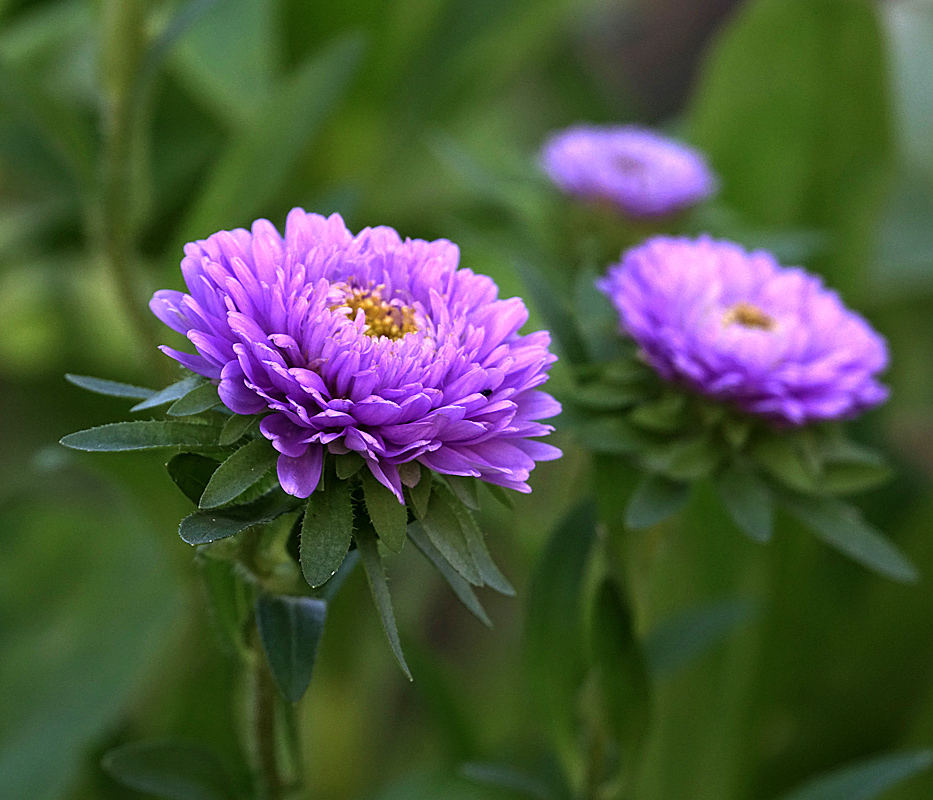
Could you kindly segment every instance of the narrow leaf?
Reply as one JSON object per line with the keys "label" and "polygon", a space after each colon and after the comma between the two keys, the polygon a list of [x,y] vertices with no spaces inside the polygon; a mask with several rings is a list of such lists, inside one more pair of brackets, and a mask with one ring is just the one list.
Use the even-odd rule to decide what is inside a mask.
{"label": "narrow leaf", "polygon": [[256,601],[256,622],[264,652],[275,682],[286,699],[292,703],[298,702],[304,694],[310,682],[320,640],[326,619],[327,605],[323,600],[309,597],[262,594]]}
{"label": "narrow leaf", "polygon": [[131,408],[132,413],[153,408],[171,403],[183,397],[206,380],[202,376],[192,375],[165,388],[153,394],[149,397]]}
{"label": "narrow leaf", "polygon": [[377,539],[373,533],[364,529],[357,533],[356,540],[369,585],[389,644],[397,662],[408,679],[413,679],[403,656],[387,582],[377,544]]}
{"label": "narrow leaf", "polygon": [[231,562],[208,557],[199,551],[196,560],[201,575],[211,617],[223,641],[233,648],[236,653],[245,653],[248,647],[246,639],[246,625],[251,605],[250,590],[236,574],[236,566]]}
{"label": "narrow leaf", "polygon": [[716,477],[715,484],[730,516],[739,528],[754,540],[763,543],[770,541],[773,531],[773,503],[770,493],[764,484],[751,472],[736,465],[731,465]]}
{"label": "narrow leaf", "polygon": [[101,762],[103,769],[121,784],[135,790],[170,800],[232,800],[235,796],[230,780],[215,753],[199,745],[167,741],[144,741],[127,744],[108,751]]}
{"label": "narrow leaf", "polygon": [[59,442],[64,446],[78,450],[94,452],[127,451],[180,447],[190,447],[207,446],[216,444],[219,431],[215,427],[193,423],[166,421],[133,421],[113,423],[67,435]]}
{"label": "narrow leaf", "polygon": [[353,510],[349,485],[342,481],[328,481],[328,485],[321,491],[316,492],[309,498],[301,530],[300,561],[304,577],[310,586],[317,587],[325,583],[336,573],[349,549],[353,532]]}
{"label": "narrow leaf", "polygon": [[181,491],[196,505],[200,502],[201,497],[213,474],[221,464],[217,460],[199,454],[189,453],[181,453],[172,457],[166,466],[170,476]]}
{"label": "narrow leaf", "polygon": [[504,488],[494,484],[486,483],[485,485],[487,489],[496,501],[510,510],[514,510],[514,504],[512,499]]}
{"label": "narrow leaf", "polygon": [[629,528],[636,529],[647,528],[670,517],[685,506],[689,498],[690,488],[688,484],[673,481],[660,475],[648,475],[635,490],[627,505],[625,513],[625,523]]}
{"label": "narrow leaf", "polygon": [[482,622],[492,628],[492,623],[469,584],[454,570],[430,541],[422,529],[419,523],[413,522],[408,527],[408,536],[417,548],[440,573],[463,604]]}
{"label": "narrow leaf", "polygon": [[218,444],[225,446],[233,445],[237,442],[244,436],[258,428],[260,421],[260,417],[254,416],[234,414],[225,423],[218,440]]}
{"label": "narrow leaf", "polygon": [[528,295],[553,335],[559,348],[571,363],[585,363],[588,358],[586,345],[578,329],[570,308],[564,297],[551,286],[541,272],[524,263],[515,263],[515,269],[526,288]]}
{"label": "narrow leaf", "polygon": [[461,768],[461,774],[468,780],[474,783],[517,794],[530,800],[555,800],[555,795],[547,784],[532,776],[519,771],[507,765],[489,763],[472,762],[464,764]]}
{"label": "narrow leaf", "polygon": [[187,416],[200,413],[221,404],[217,391],[217,386],[207,381],[197,386],[185,395],[174,402],[165,412],[170,416]]}
{"label": "narrow leaf", "polygon": [[459,520],[471,557],[477,568],[483,582],[491,588],[505,595],[514,596],[515,590],[493,561],[491,556],[485,544],[484,537],[468,508],[461,504],[452,504],[452,507]]}
{"label": "narrow leaf", "polygon": [[407,507],[400,503],[392,492],[375,479],[369,470],[366,470],[362,479],[362,483],[366,508],[375,529],[380,539],[393,552],[400,552],[405,542],[408,519]]}
{"label": "narrow leaf", "polygon": [[419,519],[423,519],[427,512],[433,480],[432,473],[428,470],[422,470],[420,479],[414,487],[410,488],[408,492],[414,514]]}
{"label": "narrow leaf", "polygon": [[335,458],[336,472],[338,478],[342,480],[347,480],[355,474],[364,466],[365,461],[358,453],[352,452],[347,454],[339,456]]}
{"label": "narrow leaf", "polygon": [[781,800],[874,800],[896,785],[928,769],[933,763],[933,751],[926,750],[912,753],[885,756],[859,763],[825,775],[782,797]]}
{"label": "narrow leaf", "polygon": [[466,507],[472,511],[476,511],[480,509],[478,480],[475,478],[466,476],[448,475],[445,478],[446,482],[455,495]]}
{"label": "narrow leaf", "polygon": [[274,466],[279,454],[265,438],[257,438],[244,445],[223,462],[213,474],[200,499],[199,506],[202,509],[214,508],[231,502],[262,479]]}
{"label": "narrow leaf", "polygon": [[813,492],[818,477],[811,472],[804,456],[783,437],[774,435],[757,441],[749,450],[751,457],[768,473],[784,485],[801,492]]}
{"label": "narrow leaf", "polygon": [[429,500],[427,512],[421,520],[422,526],[429,539],[456,571],[471,584],[481,586],[484,582],[475,563],[458,517],[451,504],[451,499],[459,503],[444,486],[436,484]]}
{"label": "narrow leaf", "polygon": [[154,390],[137,386],[89,376],[66,374],[65,379],[70,383],[91,392],[107,396],[144,400],[155,394]]}
{"label": "narrow leaf", "polygon": [[189,545],[200,545],[232,536],[253,526],[267,523],[286,513],[294,510],[301,501],[279,490],[267,493],[251,503],[216,511],[199,511],[183,519],[179,527],[179,536]]}

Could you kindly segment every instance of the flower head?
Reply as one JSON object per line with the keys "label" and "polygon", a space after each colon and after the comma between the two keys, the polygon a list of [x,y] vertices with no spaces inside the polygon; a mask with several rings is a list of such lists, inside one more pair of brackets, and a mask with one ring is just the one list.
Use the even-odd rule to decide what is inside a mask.
{"label": "flower head", "polygon": [[295,209],[288,216],[284,238],[266,219],[255,222],[250,230],[223,231],[186,246],[181,267],[189,292],[157,291],[150,304],[153,314],[192,341],[198,355],[162,348],[188,369],[215,381],[224,404],[238,415],[267,412],[260,429],[280,453],[277,464],[280,485],[293,496],[308,497],[318,485],[325,450],[337,455],[359,452],[376,478],[402,499],[403,465],[415,461],[440,473],[470,476],[520,491],[530,491],[526,481],[536,461],[557,458],[561,451],[535,439],[553,430],[539,420],[559,414],[560,404],[539,388],[556,357],[549,352],[549,333],[518,334],[529,314],[520,298],[500,300],[493,280],[458,267],[459,249],[449,241],[402,240],[392,228],[376,227],[352,236],[338,214],[327,218]]}
{"label": "flower head", "polygon": [[566,193],[590,200],[607,201],[617,206],[626,215],[637,218],[664,216],[700,202],[715,193],[717,182],[702,156],[695,150],[651,131],[634,126],[609,127],[577,126],[556,134],[544,145],[541,158],[543,168],[550,178]]}
{"label": "flower head", "polygon": [[799,268],[782,268],[768,252],[747,252],[736,244],[704,238],[696,239],[656,237],[629,251],[597,284],[619,311],[622,330],[632,336],[651,365],[667,380],[682,383],[707,396],[732,403],[743,410],[785,425],[849,417],[886,400],[887,390],[874,377],[888,365],[886,343],[862,317],[845,307],[836,293],[824,287],[820,279]]}

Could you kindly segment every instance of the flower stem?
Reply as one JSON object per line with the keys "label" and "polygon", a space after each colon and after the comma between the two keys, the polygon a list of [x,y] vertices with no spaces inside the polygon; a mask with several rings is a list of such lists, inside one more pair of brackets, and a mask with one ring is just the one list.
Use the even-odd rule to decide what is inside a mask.
{"label": "flower stem", "polygon": [[285,785],[279,767],[277,730],[278,726],[278,700],[272,676],[261,651],[257,650],[254,654],[251,679],[252,721],[251,736],[252,740],[256,793],[256,800],[280,800],[283,796]]}

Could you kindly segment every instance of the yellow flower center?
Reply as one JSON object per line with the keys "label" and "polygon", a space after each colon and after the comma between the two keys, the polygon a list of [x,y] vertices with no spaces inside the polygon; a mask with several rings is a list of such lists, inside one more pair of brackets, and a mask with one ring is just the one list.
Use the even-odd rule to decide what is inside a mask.
{"label": "yellow flower center", "polygon": [[408,306],[391,304],[381,298],[380,286],[370,290],[353,290],[340,305],[331,306],[331,311],[345,308],[349,310],[349,318],[354,319],[360,309],[364,310],[366,325],[364,333],[372,337],[384,336],[393,340],[401,339],[405,334],[417,331],[413,309]]}
{"label": "yellow flower center", "polygon": [[723,328],[735,324],[748,328],[772,331],[777,327],[777,321],[755,305],[744,302],[740,302],[727,309],[722,319]]}

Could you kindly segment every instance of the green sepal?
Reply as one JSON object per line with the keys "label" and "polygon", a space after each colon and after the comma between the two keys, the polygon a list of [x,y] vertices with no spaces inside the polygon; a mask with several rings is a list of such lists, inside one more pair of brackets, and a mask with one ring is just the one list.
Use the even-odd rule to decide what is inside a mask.
{"label": "green sepal", "polygon": [[408,518],[408,511],[406,506],[398,501],[395,495],[375,478],[370,471],[366,470],[361,480],[366,508],[373,526],[382,542],[393,552],[398,553],[402,550],[406,537]]}
{"label": "green sepal", "polygon": [[153,396],[156,392],[152,389],[90,376],[71,374],[66,374],[64,379],[73,385],[94,393],[106,396],[140,400],[146,400]]}
{"label": "green sepal", "polygon": [[108,751],[101,761],[102,768],[114,779],[127,788],[169,800],[234,800],[236,796],[232,783],[219,759],[213,751],[196,744],[167,741],[143,741],[126,744]]}
{"label": "green sepal", "polygon": [[325,476],[326,486],[312,494],[308,501],[301,528],[300,561],[303,575],[310,586],[315,588],[324,584],[337,572],[350,547],[354,528],[353,507],[349,483]]}
{"label": "green sepal", "polygon": [[217,392],[217,388],[212,382],[206,382],[197,386],[176,401],[167,409],[166,414],[175,417],[189,416],[197,414],[222,404]]}
{"label": "green sepal", "polygon": [[189,545],[201,545],[229,537],[254,526],[267,523],[286,513],[294,510],[301,501],[276,489],[247,504],[225,508],[220,510],[199,511],[182,519],[179,528],[179,535]]}
{"label": "green sepal", "polygon": [[717,490],[730,516],[740,530],[754,540],[763,543],[769,542],[773,534],[773,500],[769,489],[751,471],[736,464],[732,464],[715,476],[714,481]]}
{"label": "green sepal", "polygon": [[204,455],[193,453],[179,453],[172,457],[165,466],[171,478],[176,485],[195,505],[199,504],[201,497],[213,474],[221,464],[218,460]]}
{"label": "green sepal", "polygon": [[363,526],[356,534],[355,538],[373,598],[382,623],[383,629],[395,659],[408,679],[413,680],[402,651],[390,595],[381,557],[378,550],[377,538],[374,531],[367,530],[367,526]]}
{"label": "green sepal", "polygon": [[256,438],[242,446],[221,464],[211,477],[199,501],[199,508],[204,509],[215,508],[232,502],[260,481],[276,464],[278,453],[272,446],[271,442],[264,438]]}
{"label": "green sepal", "polygon": [[131,451],[166,448],[210,446],[216,445],[219,429],[212,426],[186,422],[150,420],[112,423],[66,435],[60,442],[64,446],[78,450],[93,452],[110,452]]}
{"label": "green sepal", "polygon": [[481,586],[484,582],[474,561],[460,521],[452,505],[459,502],[446,486],[436,482],[429,500],[427,511],[420,521],[425,532],[432,543],[457,572],[472,585]]}
{"label": "green sepal", "polygon": [[255,606],[256,622],[262,647],[275,682],[283,696],[291,703],[297,703],[304,694],[310,682],[327,614],[327,603],[322,599],[304,596],[275,595],[262,593],[257,599]]}
{"label": "green sepal", "polygon": [[129,411],[134,412],[146,410],[169,404],[185,396],[189,392],[205,382],[206,378],[196,375],[191,375],[153,394],[141,402],[133,406]]}
{"label": "green sepal", "polygon": [[689,499],[691,485],[678,481],[674,481],[664,476],[648,474],[636,488],[629,500],[625,512],[625,523],[627,527],[637,530],[647,528],[664,520],[681,510]]}
{"label": "green sepal", "polygon": [[233,414],[225,423],[219,437],[218,442],[221,446],[229,446],[236,443],[245,436],[251,434],[258,428],[261,418],[257,415],[245,415]]}

